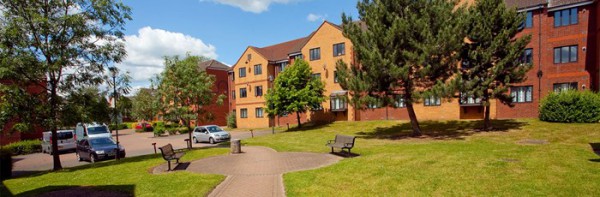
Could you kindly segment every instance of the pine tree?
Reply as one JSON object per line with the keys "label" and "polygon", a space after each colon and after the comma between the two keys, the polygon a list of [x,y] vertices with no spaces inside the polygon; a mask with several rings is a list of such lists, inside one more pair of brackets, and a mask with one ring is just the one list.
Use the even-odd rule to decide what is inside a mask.
{"label": "pine tree", "polygon": [[364,108],[366,104],[378,101],[387,106],[394,106],[396,97],[400,97],[405,102],[415,137],[422,134],[413,106],[419,99],[430,96],[443,97],[450,97],[453,93],[450,82],[456,72],[458,56],[456,52],[460,50],[464,37],[461,16],[463,8],[457,7],[458,3],[453,1],[443,0],[362,0],[357,5],[360,22],[354,22],[351,17],[343,16],[343,34],[353,42],[357,65],[349,66],[340,61],[337,66],[340,83],[343,88],[350,90],[351,104],[358,109]]}
{"label": "pine tree", "polygon": [[293,64],[294,65],[288,67],[276,77],[273,88],[269,90],[265,97],[267,105],[267,112],[271,117],[278,116],[288,113],[296,113],[298,123],[298,127],[301,127],[300,114],[305,112],[312,107],[318,106],[325,101],[324,92],[324,84],[320,79],[312,77],[312,71],[308,63],[301,59],[296,59]]}
{"label": "pine tree", "polygon": [[524,21],[524,15],[520,14],[514,9],[506,8],[503,0],[478,0],[474,6],[469,8],[467,17],[469,22],[465,27],[467,34],[467,42],[465,42],[461,53],[461,57],[463,62],[461,70],[463,83],[461,87],[463,97],[479,98],[484,108],[484,130],[489,130],[491,127],[490,116],[490,100],[494,99],[506,105],[513,106],[512,101],[512,97],[508,94],[509,84],[522,82],[526,80],[526,73],[532,68],[531,64],[522,63],[519,59],[522,55],[526,46],[531,39],[530,35],[515,39],[515,36],[519,33]]}

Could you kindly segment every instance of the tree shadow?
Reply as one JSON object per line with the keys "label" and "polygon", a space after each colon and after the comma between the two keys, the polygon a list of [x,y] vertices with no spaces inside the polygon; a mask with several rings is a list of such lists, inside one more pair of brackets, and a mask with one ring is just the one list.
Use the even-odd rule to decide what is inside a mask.
{"label": "tree shadow", "polygon": [[594,162],[600,163],[600,159],[589,159],[589,161]]}
{"label": "tree shadow", "polygon": [[[469,136],[482,130],[478,129],[483,127],[483,121],[463,121],[451,120],[449,121],[425,121],[419,122],[423,135],[416,137],[412,135],[412,126],[409,122],[390,127],[380,127],[376,128],[371,132],[358,132],[356,137],[367,139],[385,139],[398,140],[410,138],[423,138],[443,140],[447,139],[462,140],[467,136]],[[508,119],[510,120],[493,120],[492,123],[493,127],[489,132],[505,132],[511,130],[519,130],[528,123]]]}
{"label": "tree shadow", "polygon": [[294,132],[303,131],[314,130],[329,127],[332,122],[309,122],[302,124],[302,127],[297,127],[297,125],[296,125],[288,130],[284,131],[287,132]]}
{"label": "tree shadow", "polygon": [[[9,192],[8,191],[7,196],[40,196],[44,197],[75,196],[112,196],[116,197],[135,196],[135,185],[110,185],[88,186],[66,185],[59,185],[57,186],[47,186],[28,191],[15,195]],[[3,192],[3,196],[5,196]]]}

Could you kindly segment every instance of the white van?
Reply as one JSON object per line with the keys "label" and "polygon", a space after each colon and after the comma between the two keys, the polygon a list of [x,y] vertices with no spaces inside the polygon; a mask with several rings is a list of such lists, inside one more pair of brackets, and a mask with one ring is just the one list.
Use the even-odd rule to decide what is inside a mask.
{"label": "white van", "polygon": [[[72,130],[58,130],[57,133],[58,138],[57,139],[58,149],[59,153],[61,151],[65,151],[72,150],[76,149],[76,141],[74,137],[74,131]],[[52,154],[52,135],[51,131],[46,131],[48,132],[43,132],[42,145],[42,152]]]}
{"label": "white van", "polygon": [[111,132],[110,132],[109,128],[105,124],[91,123],[78,123],[76,126],[75,133],[75,137],[77,141],[81,140],[85,137],[105,137],[112,138]]}

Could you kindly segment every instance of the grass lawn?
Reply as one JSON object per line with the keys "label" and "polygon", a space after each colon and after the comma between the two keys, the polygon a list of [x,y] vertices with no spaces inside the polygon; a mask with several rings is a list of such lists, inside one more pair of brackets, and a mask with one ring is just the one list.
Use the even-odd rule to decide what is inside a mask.
{"label": "grass lawn", "polygon": [[[166,174],[156,175],[150,174],[148,170],[155,166],[165,163],[159,154],[153,155],[126,158],[118,162],[114,161],[109,161],[65,169],[58,172],[43,173],[21,178],[11,179],[3,181],[2,187],[7,188],[0,188],[0,196],[5,197],[16,195],[23,195],[28,196],[68,187],[87,186],[92,186],[92,188],[103,190],[115,190],[140,196],[203,196],[209,192],[221,182],[224,180],[225,176],[219,175],[205,175],[181,171]],[[211,156],[225,154],[229,151],[225,148],[210,148],[190,151],[182,158],[182,162],[189,161]]]}
{"label": "grass lawn", "polygon": [[[408,195],[463,196],[518,196],[522,195],[557,196],[600,196],[600,158],[591,151],[588,142],[600,142],[600,124],[569,124],[549,123],[528,119],[524,120],[500,120],[492,122],[497,129],[493,132],[476,132],[472,129],[480,127],[479,121],[426,121],[421,123],[425,136],[421,138],[410,138],[410,124],[403,121],[338,122],[327,125],[311,127],[244,140],[244,145],[265,146],[281,151],[291,151],[327,153],[330,149],[323,145],[337,134],[357,135],[356,147],[351,151],[360,155],[320,169],[285,174],[284,178],[287,196],[404,196]],[[7,192],[17,195],[33,195],[70,186],[93,186],[99,189],[117,190],[133,193],[137,196],[204,196],[225,178],[219,175],[204,175],[185,172],[178,172],[160,175],[149,174],[147,169],[165,163],[159,155],[132,157],[119,162],[110,161],[68,169],[58,172],[45,173],[3,181],[5,188],[0,190],[0,196],[9,196]],[[228,153],[226,148],[212,148],[191,151],[183,158],[187,161]]]}
{"label": "grass lawn", "polygon": [[247,145],[269,146],[279,151],[329,152],[329,148],[324,145],[327,140],[334,138],[335,134],[345,134],[358,136],[355,149],[351,150],[361,156],[343,160],[335,165],[315,170],[290,173],[284,175],[286,193],[290,196],[354,196],[358,195],[397,196],[413,195],[492,196],[544,195],[559,196],[600,196],[600,159],[590,149],[588,142],[600,142],[600,124],[564,124],[543,122],[536,120],[501,120],[493,122],[498,131],[492,132],[474,132],[472,128],[480,127],[479,122],[468,121],[422,122],[425,138],[410,138],[410,125],[405,122],[393,121],[349,122],[340,122],[308,129],[251,139],[245,141]]}

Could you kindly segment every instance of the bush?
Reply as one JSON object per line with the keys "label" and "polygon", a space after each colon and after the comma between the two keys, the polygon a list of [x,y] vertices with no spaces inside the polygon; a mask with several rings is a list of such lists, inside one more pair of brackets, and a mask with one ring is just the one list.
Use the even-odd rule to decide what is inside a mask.
{"label": "bush", "polygon": [[180,134],[187,134],[188,132],[188,128],[186,127],[178,127],[180,128],[176,128],[177,132]]}
{"label": "bush", "polygon": [[600,94],[595,93],[588,91],[581,92],[579,91],[566,91],[568,92],[553,93],[542,99],[540,106],[540,120],[544,121],[553,122],[576,123],[598,123],[600,120]]}
{"label": "bush", "polygon": [[165,132],[165,128],[163,127],[156,127],[153,132],[154,134],[154,136],[160,136],[164,134]]}
{"label": "bush", "polygon": [[177,132],[176,128],[169,128],[165,130],[167,131],[169,135],[176,135],[177,133]]}
{"label": "bush", "polygon": [[227,124],[228,128],[237,128],[236,119],[236,114],[234,113],[228,113],[226,120],[227,120]]}
{"label": "bush", "polygon": [[[118,128],[119,130],[128,129],[128,125],[126,124],[122,123],[118,125]],[[114,124],[112,124],[109,126],[110,130],[116,130],[116,128]]]}
{"label": "bush", "polygon": [[11,151],[7,149],[3,148],[1,149],[0,150],[0,180],[4,180],[10,178],[12,174],[12,169],[13,165],[12,164],[12,160]]}
{"label": "bush", "polygon": [[34,153],[41,152],[41,141],[39,140],[26,140],[22,141],[9,144],[3,147],[5,149],[11,152],[13,155],[28,154]]}
{"label": "bush", "polygon": [[164,121],[154,121],[156,122],[152,122],[152,126],[155,127],[165,127],[165,125]]}

